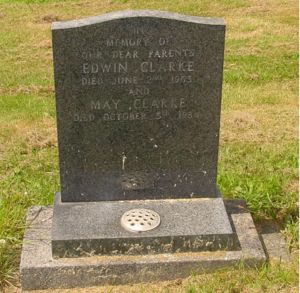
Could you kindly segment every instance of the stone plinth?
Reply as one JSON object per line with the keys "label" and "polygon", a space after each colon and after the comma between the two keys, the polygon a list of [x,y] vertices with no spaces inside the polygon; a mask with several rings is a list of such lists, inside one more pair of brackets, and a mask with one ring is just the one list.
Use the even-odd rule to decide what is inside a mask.
{"label": "stone plinth", "polygon": [[266,259],[264,251],[256,230],[250,213],[232,200],[227,209],[241,246],[241,250],[231,251],[203,252],[150,254],[146,255],[100,256],[73,258],[65,258],[53,259],[51,248],[51,232],[53,212],[53,207],[34,207],[29,210],[27,220],[28,227],[25,234],[22,252],[20,272],[22,288],[26,290],[53,288],[66,288],[85,287],[101,285],[112,285],[145,282],[154,282],[186,277],[194,273],[203,273],[230,266],[238,265],[241,261],[245,266],[257,266],[262,264]]}
{"label": "stone plinth", "polygon": [[[144,254],[186,252],[198,251],[235,250],[239,249],[239,244],[236,233],[232,229],[222,198],[175,199],[161,200],[120,201],[73,203],[62,203],[57,193],[54,208],[52,235],[52,249],[54,257],[69,257],[99,255],[125,255]],[[137,208],[149,209],[159,213],[161,220],[160,225],[153,230],[139,233],[133,233],[126,230],[120,224],[121,217],[126,211]]]}

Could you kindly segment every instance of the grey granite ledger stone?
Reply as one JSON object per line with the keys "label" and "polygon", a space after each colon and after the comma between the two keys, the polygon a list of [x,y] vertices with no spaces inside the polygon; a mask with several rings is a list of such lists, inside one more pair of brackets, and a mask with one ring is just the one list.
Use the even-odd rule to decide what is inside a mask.
{"label": "grey granite ledger stone", "polygon": [[145,199],[207,197],[216,197],[216,183],[222,79],[225,25],[221,19],[184,16],[171,13],[155,11],[123,11],[80,20],[53,23],[52,29],[58,132],[62,202]]}
{"label": "grey granite ledger stone", "polygon": [[[202,251],[224,251],[239,250],[240,246],[237,235],[233,230],[224,206],[223,200],[219,198],[177,199],[121,201],[108,201],[81,203],[61,203],[60,194],[57,194],[54,205],[52,228],[52,249],[53,257],[74,257],[98,255],[144,255],[149,254]],[[126,230],[120,225],[120,218],[126,211],[138,208],[150,209],[158,213],[161,219],[160,226],[147,232],[133,233]]]}
{"label": "grey granite ledger stone", "polygon": [[143,282],[154,282],[179,278],[187,277],[194,273],[203,273],[230,266],[238,265],[241,261],[245,266],[258,266],[264,263],[266,259],[264,251],[256,230],[250,212],[235,205],[233,200],[228,208],[225,200],[226,207],[241,244],[241,250],[232,251],[176,253],[167,253],[151,255],[98,256],[75,258],[65,258],[53,259],[51,251],[51,231],[53,211],[51,207],[34,207],[29,210],[27,218],[27,225],[22,250],[20,270],[21,285],[23,290],[29,290],[54,288],[68,288],[123,284]]}

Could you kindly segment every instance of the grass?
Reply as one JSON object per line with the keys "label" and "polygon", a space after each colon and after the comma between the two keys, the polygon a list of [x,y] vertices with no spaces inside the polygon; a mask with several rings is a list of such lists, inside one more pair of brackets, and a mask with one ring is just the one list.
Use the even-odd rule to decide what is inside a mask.
{"label": "grass", "polygon": [[[40,204],[52,204],[53,193],[59,189],[54,100],[50,25],[51,21],[78,18],[123,9],[157,9],[195,15],[223,17],[227,23],[221,128],[221,139],[218,183],[225,198],[245,198],[255,219],[274,219],[279,223],[292,251],[298,248],[298,139],[297,107],[298,87],[298,25],[297,0],[269,0],[265,1],[251,0],[219,1],[169,0],[160,1],[106,0],[99,1],[93,0],[0,0],[0,195],[0,286],[18,286],[18,268],[21,243],[24,230],[26,209],[30,206]],[[297,260],[290,263],[266,265],[261,270],[240,268],[201,276],[192,276],[186,280],[146,286],[141,285],[110,288],[111,292],[176,292],[297,292]]]}

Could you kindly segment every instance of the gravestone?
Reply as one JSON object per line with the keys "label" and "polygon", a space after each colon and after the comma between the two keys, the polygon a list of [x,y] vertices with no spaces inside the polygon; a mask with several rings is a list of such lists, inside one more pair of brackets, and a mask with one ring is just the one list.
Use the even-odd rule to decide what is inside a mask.
{"label": "gravestone", "polygon": [[54,23],[52,27],[59,148],[60,158],[61,198],[63,202],[141,199],[207,197],[217,197],[216,183],[223,62],[225,27],[221,19],[176,16],[161,12],[122,12],[89,19],[85,22],[72,21]]}
{"label": "gravestone", "polygon": [[[238,262],[243,256],[243,248],[248,261],[256,264],[265,258],[256,234],[251,238],[257,249],[248,248],[241,231],[250,231],[251,217],[243,216],[243,228],[238,217],[228,215],[216,184],[219,136],[225,26],[222,19],[194,17],[156,11],[122,11],[84,19],[53,23],[52,28],[61,192],[56,193],[53,210],[43,212],[35,217],[38,226],[48,222],[45,234],[32,228],[25,237],[35,236],[35,240],[23,248],[21,275],[23,287],[34,288],[82,286],[112,283],[165,279],[171,276],[185,276],[200,264],[200,271]],[[50,248],[35,242],[39,236],[50,242]],[[43,280],[43,286],[29,284],[36,280]],[[39,259],[32,260],[34,250],[41,254]],[[71,272],[82,277],[75,280]],[[29,213],[30,222],[33,216]]]}
{"label": "gravestone", "polygon": [[[115,13],[82,21],[56,22],[52,26],[61,186],[61,194],[57,196],[54,209],[52,250],[55,257],[72,257],[87,254],[131,254],[228,249],[238,247],[237,235],[232,231],[222,199],[218,197],[216,183],[225,28],[222,19],[190,18],[160,12],[139,11]],[[133,208],[151,209],[162,217],[162,224],[150,232],[133,235],[119,224],[123,213]],[[155,225],[141,214],[144,221],[140,226],[134,221],[130,223],[134,228]],[[196,200],[200,198],[211,198],[210,201]],[[190,202],[178,199],[194,199]],[[171,203],[165,199],[177,200]],[[137,200],[133,204],[128,200]],[[75,208],[78,202],[83,203]]]}

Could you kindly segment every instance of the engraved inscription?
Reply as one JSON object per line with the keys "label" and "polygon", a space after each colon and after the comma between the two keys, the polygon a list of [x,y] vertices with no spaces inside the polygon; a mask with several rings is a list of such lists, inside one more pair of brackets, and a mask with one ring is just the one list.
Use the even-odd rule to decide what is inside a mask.
{"label": "engraved inscription", "polygon": [[164,49],[160,50],[150,50],[148,56],[148,58],[169,58],[188,57],[194,57],[195,55],[195,54],[194,50],[188,49],[173,49],[165,50],[167,49]]}
{"label": "engraved inscription", "polygon": [[192,61],[183,62],[185,61],[180,61],[178,62],[169,62],[161,64],[157,64],[153,62],[142,62],[140,68],[141,72],[184,72],[188,71],[189,72],[194,71],[194,62]]}
{"label": "engraved inscription", "polygon": [[93,101],[92,99],[91,104],[91,110],[118,110],[118,106],[120,102],[120,99],[116,100],[112,99],[111,100],[99,101],[101,100]]}
{"label": "engraved inscription", "polygon": [[197,119],[201,116],[192,110],[186,111],[189,106],[189,97],[180,98],[164,97],[156,97],[156,93],[152,91],[152,86],[158,84],[163,87],[168,85],[172,86],[191,85],[195,82],[195,73],[198,69],[194,59],[199,53],[196,49],[187,47],[179,48],[173,36],[159,36],[154,39],[148,29],[142,28],[133,28],[131,38],[118,38],[113,36],[102,41],[102,48],[84,50],[80,55],[82,59],[81,74],[81,85],[85,87],[99,87],[99,92],[107,86],[123,87],[118,99],[109,99],[104,96],[95,97],[90,99],[90,113],[74,114],[74,122],[91,122],[100,120],[105,121],[113,121],[154,120],[166,118],[170,115],[176,120]]}
{"label": "engraved inscription", "polygon": [[128,70],[128,63],[126,62],[122,63],[94,63],[88,64],[90,63],[84,63],[83,66],[82,70],[84,74],[95,73],[110,73],[108,72],[118,73],[127,72]]}

